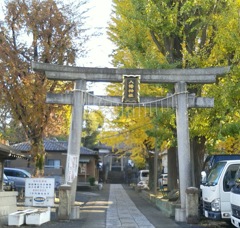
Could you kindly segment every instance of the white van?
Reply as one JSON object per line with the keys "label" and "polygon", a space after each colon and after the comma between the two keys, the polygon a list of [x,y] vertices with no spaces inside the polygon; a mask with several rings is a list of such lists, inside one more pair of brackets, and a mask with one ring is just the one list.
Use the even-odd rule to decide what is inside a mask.
{"label": "white van", "polygon": [[142,181],[147,182],[149,181],[149,170],[140,170],[138,174],[138,182]]}
{"label": "white van", "polygon": [[230,221],[231,216],[230,193],[231,189],[235,182],[235,175],[240,166],[240,160],[227,160],[223,161],[220,161],[215,164],[211,170],[211,171],[207,177],[206,183],[202,187],[203,211],[205,217],[216,220],[225,219]]}

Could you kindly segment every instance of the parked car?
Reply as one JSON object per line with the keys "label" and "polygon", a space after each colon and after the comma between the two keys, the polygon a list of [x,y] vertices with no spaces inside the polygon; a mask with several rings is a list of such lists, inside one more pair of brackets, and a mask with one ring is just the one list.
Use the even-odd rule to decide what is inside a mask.
{"label": "parked car", "polygon": [[166,174],[161,174],[158,180],[158,186],[161,187],[169,185],[168,184],[168,174],[164,173]]}
{"label": "parked car", "polygon": [[140,170],[138,173],[138,182],[142,181],[146,181],[144,182],[149,181],[149,170]]}
{"label": "parked car", "polygon": [[4,174],[3,177],[4,177],[3,188],[4,191],[14,191],[15,189],[15,185],[14,181],[9,180],[7,176]]}
{"label": "parked car", "polygon": [[4,168],[4,173],[11,182],[12,180],[15,184],[15,187],[17,191],[19,191],[23,189],[25,189],[25,182],[26,178],[31,178],[31,174],[27,171],[23,169],[13,168]]}

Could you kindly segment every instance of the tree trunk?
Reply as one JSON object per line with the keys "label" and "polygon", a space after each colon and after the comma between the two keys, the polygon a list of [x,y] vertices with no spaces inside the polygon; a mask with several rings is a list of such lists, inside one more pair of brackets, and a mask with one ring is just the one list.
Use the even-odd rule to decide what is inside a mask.
{"label": "tree trunk", "polygon": [[149,168],[149,184],[148,184],[150,191],[153,191],[154,189],[154,154],[149,153],[149,162],[148,160]]}
{"label": "tree trunk", "polygon": [[34,164],[33,165],[35,169],[33,174],[35,177],[39,177],[44,176],[44,172],[45,158],[45,149],[43,143],[41,139],[38,140],[40,141],[35,140],[34,143],[32,140],[31,149],[31,156],[32,154]]}
{"label": "tree trunk", "polygon": [[193,164],[192,163],[193,179],[193,186],[199,188],[200,184],[201,177],[201,173],[204,161],[204,156],[206,152],[205,147],[205,139],[204,137],[198,138],[200,137],[196,137],[191,140],[191,152]]}
{"label": "tree trunk", "polygon": [[177,159],[177,152],[176,154],[177,148],[175,147],[171,147],[173,148],[168,149],[168,190],[178,189],[178,183],[177,181],[179,177],[179,173]]}

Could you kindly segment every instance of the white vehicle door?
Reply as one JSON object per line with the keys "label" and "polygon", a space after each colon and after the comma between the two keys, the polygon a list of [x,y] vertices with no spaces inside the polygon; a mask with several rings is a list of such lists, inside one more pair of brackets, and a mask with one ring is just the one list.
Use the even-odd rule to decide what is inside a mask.
{"label": "white vehicle door", "polygon": [[235,175],[240,165],[240,164],[231,164],[227,169],[223,178],[222,179],[220,187],[221,205],[221,210],[223,219],[225,216],[222,214],[231,212],[230,197],[230,192],[235,180]]}

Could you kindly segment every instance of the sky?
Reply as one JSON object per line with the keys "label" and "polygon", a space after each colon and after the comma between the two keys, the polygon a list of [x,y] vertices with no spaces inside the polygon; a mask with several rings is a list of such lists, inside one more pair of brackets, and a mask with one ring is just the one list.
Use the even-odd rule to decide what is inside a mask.
{"label": "sky", "polygon": [[[89,49],[88,56],[84,60],[80,60],[78,66],[93,67],[113,67],[110,62],[111,60],[110,55],[114,47],[110,40],[108,40],[106,32],[112,8],[112,0],[89,0],[89,5],[88,3],[89,9],[87,23],[86,27],[90,28],[94,31],[96,31],[96,28],[101,28],[102,35],[95,37],[91,38],[87,45],[87,49]],[[105,91],[105,87],[106,87],[108,83],[95,83],[91,85],[94,91],[94,95],[106,95]]]}
{"label": "sky", "polygon": [[85,59],[86,63],[84,64],[87,68],[87,66],[96,67],[113,67],[110,63],[110,58],[107,56],[112,53],[111,52],[113,48],[113,44],[107,38],[106,30],[110,19],[111,10],[112,4],[112,0],[89,0],[89,10],[88,15],[89,17],[86,22],[86,27],[90,27],[93,31],[98,31],[95,29],[100,28],[103,33],[103,34],[97,37],[92,37],[88,43],[88,48],[90,49],[89,56]]}

